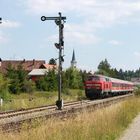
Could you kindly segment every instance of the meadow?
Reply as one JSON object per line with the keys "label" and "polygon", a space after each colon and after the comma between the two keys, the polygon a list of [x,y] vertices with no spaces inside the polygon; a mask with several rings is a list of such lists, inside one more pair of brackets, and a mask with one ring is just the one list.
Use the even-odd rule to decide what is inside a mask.
{"label": "meadow", "polygon": [[[5,100],[4,99],[3,104],[0,109],[2,111],[12,110],[21,109],[29,108],[34,107],[46,105],[56,104],[55,103],[58,98],[57,95],[58,97],[58,92],[56,91],[52,91],[54,92],[41,92],[27,93],[13,94],[9,95],[11,96],[9,100]],[[74,90],[65,89],[67,90],[63,91],[62,96],[62,100],[63,98],[64,102],[71,101],[79,100],[80,99],[85,98],[84,91],[85,90],[76,90],[72,89]]]}
{"label": "meadow", "polygon": [[73,118],[65,119],[52,118],[48,120],[39,120],[33,121],[30,125],[26,124],[23,124],[23,127],[20,133],[9,133],[8,134],[0,133],[0,138],[3,140],[30,140],[28,139],[37,140],[65,140],[63,139],[70,140],[114,140],[118,138],[119,138],[122,133],[128,126],[137,115],[140,111],[140,97],[136,96],[131,98],[126,101],[121,102],[99,110],[91,112],[87,112],[85,109],[82,113],[77,114],[77,116]]}

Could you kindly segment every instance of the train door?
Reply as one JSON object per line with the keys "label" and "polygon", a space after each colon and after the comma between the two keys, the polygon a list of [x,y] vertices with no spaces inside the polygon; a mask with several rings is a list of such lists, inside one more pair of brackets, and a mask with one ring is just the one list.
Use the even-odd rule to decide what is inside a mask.
{"label": "train door", "polygon": [[105,82],[104,87],[105,91],[107,91],[107,93],[110,89],[110,82],[109,78],[105,78]]}

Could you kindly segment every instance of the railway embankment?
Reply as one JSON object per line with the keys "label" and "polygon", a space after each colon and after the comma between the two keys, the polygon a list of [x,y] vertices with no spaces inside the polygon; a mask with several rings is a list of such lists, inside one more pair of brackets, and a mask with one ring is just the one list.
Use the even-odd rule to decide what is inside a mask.
{"label": "railway embankment", "polygon": [[92,111],[83,110],[83,112],[76,115],[76,117],[65,118],[65,119],[55,117],[48,120],[39,120],[35,122],[34,121],[29,124],[24,124],[22,129],[19,133],[11,132],[7,134],[3,133],[0,133],[0,138],[5,139],[3,140],[15,139],[13,140],[31,139],[52,140],[61,139],[76,140],[78,139],[83,140],[87,139],[92,140],[115,140],[120,137],[122,133],[128,126],[137,115],[140,111],[140,98],[138,97],[132,97],[122,102],[119,102],[115,104],[111,104],[110,106],[97,110],[92,112]]}
{"label": "railway embankment", "polygon": [[10,131],[19,131],[21,128],[22,123],[27,122],[31,123],[29,122],[32,120],[45,117],[47,119],[54,117],[61,118],[73,116],[79,112],[81,112],[84,110],[94,111],[101,108],[106,107],[124,100],[126,100],[131,97],[133,97],[133,94],[127,94],[129,95],[115,96],[117,97],[108,98],[97,100],[88,100],[69,102],[65,103],[64,106],[63,110],[56,110],[56,106],[44,106],[22,110],[13,111],[0,113],[0,128],[5,131],[9,132]]}

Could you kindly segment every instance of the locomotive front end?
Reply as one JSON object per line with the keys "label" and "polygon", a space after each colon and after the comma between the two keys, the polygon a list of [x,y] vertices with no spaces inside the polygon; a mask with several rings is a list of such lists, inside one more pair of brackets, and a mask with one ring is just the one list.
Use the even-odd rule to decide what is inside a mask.
{"label": "locomotive front end", "polygon": [[85,83],[85,93],[87,98],[92,99],[99,98],[101,94],[102,90],[102,83],[100,77],[95,75],[92,75],[91,77],[90,75]]}

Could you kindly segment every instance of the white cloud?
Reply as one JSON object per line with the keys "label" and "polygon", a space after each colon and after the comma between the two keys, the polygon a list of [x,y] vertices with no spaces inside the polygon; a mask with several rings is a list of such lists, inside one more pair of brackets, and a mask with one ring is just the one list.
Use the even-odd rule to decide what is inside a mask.
{"label": "white cloud", "polygon": [[[77,24],[66,24],[65,27],[64,34],[65,40],[65,44],[68,44],[73,46],[74,45],[81,45],[79,46],[88,45],[93,45],[99,42],[100,40],[100,38],[99,38],[93,34],[94,30],[91,30],[89,26],[86,27],[88,28],[82,28],[87,26],[84,24],[77,26]],[[53,35],[49,36],[46,40],[45,38],[45,41],[50,42],[52,43],[57,42],[58,38],[58,34]]]}
{"label": "white cloud", "polygon": [[122,44],[122,42],[115,40],[110,40],[108,43],[112,45],[113,45],[117,46]]}
{"label": "white cloud", "polygon": [[68,42],[74,44],[87,45],[91,45],[99,42],[100,39],[96,36],[94,34],[94,29],[90,28],[91,27],[87,25],[87,23],[83,24],[79,24],[81,25],[73,24],[66,24],[65,33],[66,39],[69,39]]}
{"label": "white cloud", "polygon": [[[64,0],[58,1],[60,0],[24,0],[26,1],[19,0],[24,6],[26,11],[34,15],[44,15],[53,16],[58,15],[58,11],[63,13],[63,15],[67,16],[68,23],[66,24],[65,33],[65,37],[69,39],[68,41],[75,44],[75,43],[82,44],[92,44],[97,43],[101,39],[97,36],[96,35],[97,29],[110,27],[111,26],[117,24],[125,24],[129,22],[130,21],[135,21],[140,22],[137,20],[140,16],[138,16],[140,12],[140,1],[134,0],[133,1],[127,0],[74,0],[68,1]],[[115,45],[119,45],[122,43],[113,39],[110,43],[110,44]],[[69,23],[72,22],[74,23]]]}
{"label": "white cloud", "polygon": [[[125,24],[130,21],[135,21],[139,22],[136,19],[140,18],[140,16],[135,15],[139,15],[140,9],[140,1],[132,0],[134,1],[124,0],[75,0],[68,1],[64,0],[59,1],[57,0],[27,0],[23,1],[19,0],[20,2],[24,4],[25,9],[31,14],[36,15],[49,15],[47,16],[53,15],[57,15],[59,11],[66,15],[68,20],[70,19],[71,22],[75,22],[73,24],[69,22],[66,24],[65,33],[67,39],[68,37],[70,42],[71,40],[71,43],[76,43],[79,41],[78,45],[79,44],[92,44],[97,43],[100,39],[96,35],[96,31],[98,30],[96,29],[109,27],[115,24]],[[113,45],[120,45],[120,42],[113,40],[110,43]],[[79,22],[77,24],[77,21],[81,21]]]}
{"label": "white cloud", "polygon": [[128,0],[104,0],[106,1],[100,0],[75,0],[68,1],[64,0],[59,1],[57,0],[28,0],[24,1],[24,5],[25,5],[27,10],[32,13],[35,14],[56,14],[60,11],[67,14],[72,15],[75,19],[75,16],[80,16],[84,18],[84,20],[90,21],[91,23],[96,24],[96,26],[104,27],[105,26],[111,25],[115,23],[120,23],[120,21],[124,21],[126,18],[135,16],[135,13],[140,12],[140,1],[137,1],[135,0],[132,2]]}
{"label": "white cloud", "polygon": [[21,26],[22,25],[18,22],[7,20],[2,20],[2,25],[1,23],[0,27],[5,28],[16,28]]}
{"label": "white cloud", "polygon": [[[2,22],[0,26],[0,29],[11,28],[17,28],[21,26],[22,25],[18,22],[7,20],[2,20]],[[1,30],[0,33],[0,43],[7,43],[9,40],[8,34],[7,36],[4,32],[4,31]]]}
{"label": "white cloud", "polygon": [[78,1],[73,0],[69,1],[63,0],[60,1],[56,0],[27,0],[21,3],[24,3],[25,6],[27,6],[27,10],[30,12],[37,13],[35,14],[46,13],[44,14],[49,13],[58,13],[59,11],[64,12],[66,12],[67,10],[67,12],[75,10],[77,10],[75,11],[79,10],[85,6],[89,6],[94,4],[95,0],[86,0],[88,1],[80,0],[76,0]]}

